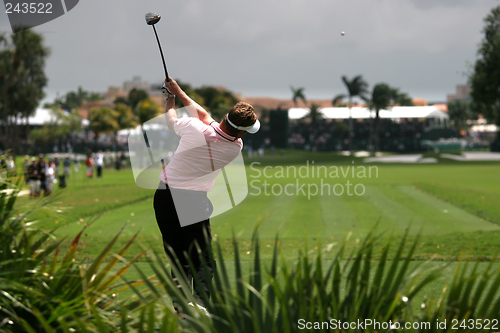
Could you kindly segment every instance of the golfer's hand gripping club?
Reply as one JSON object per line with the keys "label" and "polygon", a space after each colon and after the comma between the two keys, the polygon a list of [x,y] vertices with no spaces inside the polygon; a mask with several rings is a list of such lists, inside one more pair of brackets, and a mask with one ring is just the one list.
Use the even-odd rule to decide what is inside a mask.
{"label": "golfer's hand gripping club", "polygon": [[165,83],[164,83],[161,89],[163,94],[167,100],[172,97],[176,97],[176,95],[171,92],[168,88]]}
{"label": "golfer's hand gripping club", "polygon": [[170,77],[167,77],[165,80],[163,87],[171,94],[175,95],[176,96],[181,96],[183,93],[182,89],[180,87],[177,82]]}

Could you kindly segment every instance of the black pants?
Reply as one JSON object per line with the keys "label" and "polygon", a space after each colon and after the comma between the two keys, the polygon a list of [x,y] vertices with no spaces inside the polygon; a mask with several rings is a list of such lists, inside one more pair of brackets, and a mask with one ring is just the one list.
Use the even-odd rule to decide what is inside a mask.
{"label": "black pants", "polygon": [[[213,269],[210,258],[211,246],[211,236],[210,223],[208,218],[196,223],[181,227],[172,196],[172,190],[175,197],[180,190],[180,196],[189,197],[188,201],[196,199],[196,202],[192,203],[200,209],[210,209],[208,216],[212,213],[213,208],[205,192],[188,191],[175,189],[171,189],[163,183],[160,183],[160,187],[156,190],[153,203],[157,222],[162,235],[165,250],[171,261],[172,265],[175,265],[180,272],[184,272],[188,280],[187,282],[188,286],[192,286],[194,273],[196,274],[201,282],[201,284],[194,283],[194,294],[198,302],[204,306],[201,296],[201,290],[204,290],[210,297],[207,280],[212,278]],[[186,255],[188,255],[197,271],[191,271]],[[194,242],[198,244],[202,252],[201,261]],[[209,276],[205,275],[203,269],[203,263],[204,261],[209,272]],[[173,279],[180,278],[175,276],[172,271]],[[180,265],[176,264],[178,259]]]}

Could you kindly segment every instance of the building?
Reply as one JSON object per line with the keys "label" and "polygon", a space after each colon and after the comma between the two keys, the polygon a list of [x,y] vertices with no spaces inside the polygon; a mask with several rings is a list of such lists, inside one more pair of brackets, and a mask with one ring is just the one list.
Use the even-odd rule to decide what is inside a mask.
{"label": "building", "polygon": [[470,101],[472,100],[470,96],[471,90],[470,86],[466,85],[457,85],[455,94],[451,94],[447,95],[447,102],[450,103],[450,102],[459,100],[460,101]]}
{"label": "building", "polygon": [[140,76],[136,76],[134,77],[133,77],[132,81],[125,81],[123,84],[123,92],[128,93],[132,90],[135,89],[139,90],[143,90],[147,92],[151,89],[151,85],[147,82],[142,82]]}
{"label": "building", "polygon": [[159,88],[161,85],[154,86],[147,82],[142,82],[139,76],[135,76],[131,81],[125,81],[122,86],[109,86],[108,91],[104,95],[104,101],[108,106],[112,106],[114,102],[117,98],[122,98],[127,99],[130,92],[133,89],[143,90],[147,92],[149,96],[149,98],[156,102],[160,107],[164,107],[166,103],[162,93]]}

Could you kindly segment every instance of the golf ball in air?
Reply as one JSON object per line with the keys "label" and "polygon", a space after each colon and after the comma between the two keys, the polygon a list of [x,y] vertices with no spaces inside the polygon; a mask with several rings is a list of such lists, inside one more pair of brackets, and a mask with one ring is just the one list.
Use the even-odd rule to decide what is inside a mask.
{"label": "golf ball in air", "polygon": [[341,35],[344,36],[345,34],[344,30],[343,32],[342,30]]}

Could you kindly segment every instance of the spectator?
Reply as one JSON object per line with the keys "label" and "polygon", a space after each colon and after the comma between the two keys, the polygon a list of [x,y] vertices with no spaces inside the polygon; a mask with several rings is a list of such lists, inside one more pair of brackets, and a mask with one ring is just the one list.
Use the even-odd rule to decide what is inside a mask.
{"label": "spectator", "polygon": [[[56,153],[53,161],[54,165],[54,169],[55,175],[58,175],[59,174],[59,170],[60,162],[58,154]],[[50,166],[50,163],[49,164]]]}
{"label": "spectator", "polygon": [[67,178],[69,178],[70,174],[70,171],[71,161],[69,157],[69,155],[66,155],[64,160],[63,163],[63,168],[64,176]]}
{"label": "spectator", "polygon": [[112,159],[111,154],[109,150],[107,150],[104,156],[104,166],[107,170],[111,168],[112,166]]}
{"label": "spectator", "polygon": [[28,182],[27,173],[28,175],[28,168],[30,165],[29,155],[25,155],[25,158],[22,164],[22,166],[24,177],[26,182]]}
{"label": "spectator", "polygon": [[55,163],[53,162],[49,162],[46,167],[46,172],[45,170],[46,178],[46,191],[45,196],[47,196],[51,194],[52,193],[54,184],[56,181],[55,174],[56,176],[55,169]]}
{"label": "spectator", "polygon": [[10,155],[8,156],[7,165],[7,175],[10,176],[16,176],[17,174],[16,166],[15,165],[12,155]]}
{"label": "spectator", "polygon": [[95,163],[97,171],[97,178],[101,178],[102,176],[102,172],[104,165],[104,155],[102,151],[100,150],[99,150],[95,157]]}
{"label": "spectator", "polygon": [[74,162],[73,167],[74,165],[74,170],[75,174],[78,174],[79,173],[80,163],[78,158],[76,154],[75,155]]}
{"label": "spectator", "polygon": [[126,161],[125,153],[123,151],[120,156],[120,166],[121,168],[125,167]]}
{"label": "spectator", "polygon": [[48,188],[47,190],[46,175],[46,163],[43,154],[40,154],[38,163],[37,164],[37,170],[38,180],[40,184],[40,189],[38,195],[42,195],[41,194],[42,189],[44,192],[44,196],[47,196]]}
{"label": "spectator", "polygon": [[34,197],[38,197],[39,193],[38,169],[37,168],[36,159],[33,157],[30,164],[27,166],[26,171],[27,182],[30,188],[30,199]]}
{"label": "spectator", "polygon": [[93,172],[94,160],[92,157],[92,155],[88,155],[86,159],[85,160],[85,164],[87,167],[87,177],[92,178],[93,176]]}

